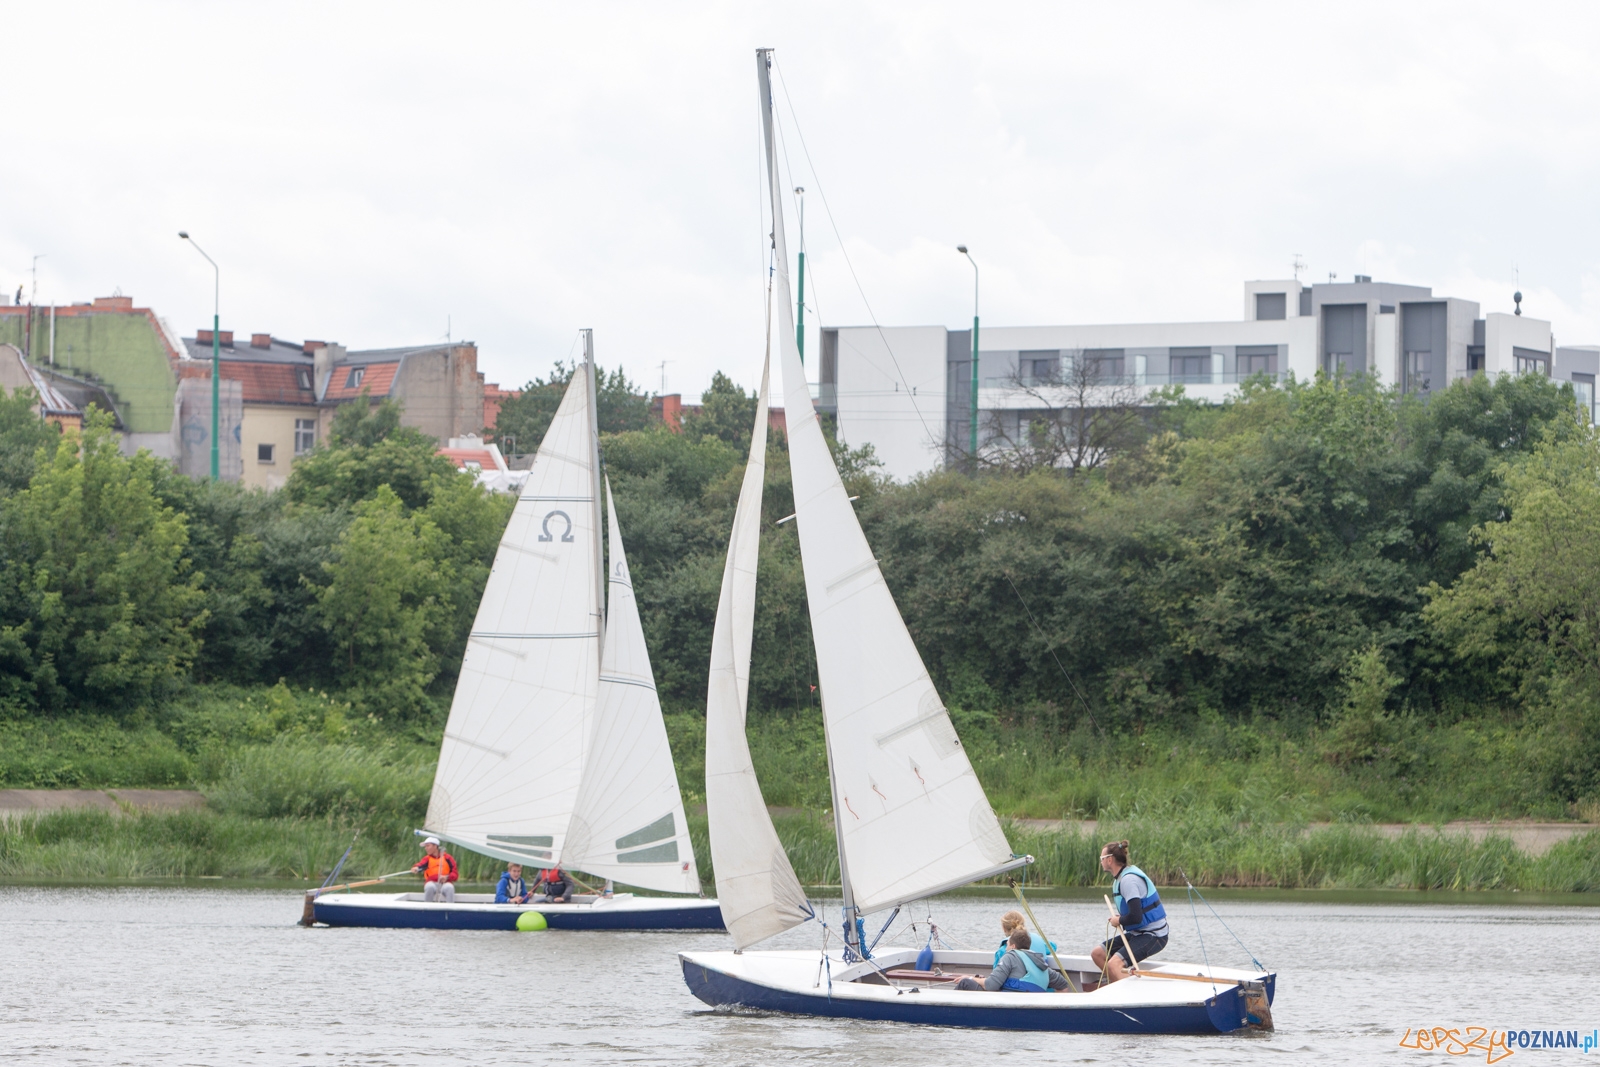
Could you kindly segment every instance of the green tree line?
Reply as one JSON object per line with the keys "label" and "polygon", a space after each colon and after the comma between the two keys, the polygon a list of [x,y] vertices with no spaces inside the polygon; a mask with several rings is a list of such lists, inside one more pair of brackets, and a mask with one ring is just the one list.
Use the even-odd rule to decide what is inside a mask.
{"label": "green tree line", "polygon": [[[1414,732],[1469,720],[1510,724],[1528,736],[1548,789],[1571,801],[1600,794],[1600,546],[1600,445],[1566,387],[1528,376],[1463,380],[1425,400],[1400,396],[1367,379],[1248,384],[1221,406],[1172,401],[1149,418],[1142,438],[1093,471],[945,472],[897,485],[880,475],[869,451],[834,442],[836,459],[913,636],[952,709],[1034,722],[1049,735],[1125,736],[1222,719],[1323,732],[1332,762],[1403,765]],[[286,488],[272,493],[187,479],[150,455],[122,456],[106,417],[93,414],[81,435],[58,435],[19,393],[0,400],[0,694],[8,715],[130,714],[196,683],[315,686],[339,691],[361,715],[438,723],[446,705],[474,612],[513,500],[477,489],[389,404],[341,408],[328,440],[295,464]],[[602,441],[660,689],[669,710],[692,712],[702,704],[715,604],[756,401],[721,374],[677,433],[660,424],[623,374],[603,375]],[[774,431],[769,448],[751,697],[754,716],[790,715],[815,706],[815,671],[795,532],[785,439]],[[561,368],[504,408],[496,433],[523,441],[540,433],[572,369]]]}

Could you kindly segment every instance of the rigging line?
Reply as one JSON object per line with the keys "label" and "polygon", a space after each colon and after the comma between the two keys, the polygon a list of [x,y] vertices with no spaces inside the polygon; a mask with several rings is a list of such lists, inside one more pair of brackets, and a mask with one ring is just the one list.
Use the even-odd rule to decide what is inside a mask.
{"label": "rigging line", "polygon": [[[1197,935],[1202,951],[1203,962],[1208,976],[1213,977],[1209,962],[1208,954],[1203,941],[1203,935],[1194,903],[1194,896],[1192,885],[1188,893],[1189,901],[1194,922],[1196,926]],[[1215,983],[1213,980],[1212,987],[1213,996],[1216,992]]]}
{"label": "rigging line", "polygon": [[1221,917],[1207,899],[1192,884],[1184,871],[1179,867],[1180,876],[1184,878],[1187,888],[1206,905],[1216,919],[1229,933],[1250,958],[1257,969],[1264,972],[1266,969],[1236,934]]}
{"label": "rigging line", "polygon": [[[774,53],[772,61],[773,69],[777,71],[780,86],[796,126],[796,132],[815,184],[840,250],[870,318],[895,367],[896,372],[901,381],[909,382],[899,364],[892,347],[871,306],[851,260],[831,210],[825,190],[812,160],[779,64]],[[932,430],[922,412],[914,393],[908,398],[926,433],[932,437]]]}
{"label": "rigging line", "polygon": [[1009,574],[1003,575],[1027,614],[1030,621],[1045,643],[1047,650],[1072,689],[1082,704],[1096,730],[1104,737],[1105,733],[1099,726],[1087,701],[1071,676],[1060,662],[1046,635],[1015,585]]}

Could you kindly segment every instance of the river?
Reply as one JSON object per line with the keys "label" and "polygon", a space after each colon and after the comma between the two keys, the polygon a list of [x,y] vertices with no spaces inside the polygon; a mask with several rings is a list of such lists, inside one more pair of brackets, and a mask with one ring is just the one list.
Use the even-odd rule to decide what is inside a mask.
{"label": "river", "polygon": [[[61,888],[0,886],[0,926],[9,963],[0,996],[7,1061],[25,1064],[316,1064],[407,1065],[591,1064],[844,1065],[1052,1064],[1429,1063],[1482,1061],[1399,1047],[1408,1027],[1560,1028],[1590,1033],[1600,1022],[1600,908],[1558,900],[1535,903],[1351,902],[1327,898],[1219,899],[1217,911],[1279,979],[1274,1033],[1203,1037],[1089,1036],[938,1029],[710,1011],[686,991],[674,953],[685,948],[727,947],[725,935],[662,933],[495,933],[299,928],[300,899],[293,890],[173,888]],[[951,936],[974,945],[995,943],[1005,898],[937,900],[932,915]],[[1038,899],[1037,918],[1063,946],[1091,943],[1102,931],[1103,904],[1085,899]],[[1175,928],[1169,958],[1200,959],[1195,926],[1181,890],[1167,900]],[[1202,908],[1204,945],[1216,964],[1249,965],[1240,948]],[[1580,1052],[1516,1050],[1512,1063],[1569,1062]],[[775,948],[815,946],[817,930],[806,926],[771,942]]]}

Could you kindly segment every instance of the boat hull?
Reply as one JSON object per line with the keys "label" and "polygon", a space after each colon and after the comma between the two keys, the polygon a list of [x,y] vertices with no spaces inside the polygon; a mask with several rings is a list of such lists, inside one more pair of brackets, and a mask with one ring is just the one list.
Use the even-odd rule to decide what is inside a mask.
{"label": "boat hull", "polygon": [[725,928],[717,900],[625,897],[601,901],[563,904],[513,905],[461,899],[451,904],[425,902],[418,895],[340,894],[317,899],[313,904],[315,921],[330,926],[417,929],[516,930],[520,916],[534,911],[543,916],[549,929],[580,930],[721,930]]}
{"label": "boat hull", "polygon": [[[839,980],[853,970],[835,958],[825,969],[817,952],[800,966],[769,968],[741,966],[742,957],[729,953],[684,953],[679,955],[686,983],[694,996],[714,1007],[751,1009],[783,1013],[936,1026],[1087,1033],[1199,1034],[1231,1032],[1253,1026],[1242,989],[1234,983],[1190,983],[1173,979],[1133,978],[1084,995],[962,992],[947,988],[895,988]],[[1275,975],[1251,976],[1264,984],[1269,1003],[1274,993]],[[830,967],[835,977],[831,984],[823,974]],[[770,953],[772,957],[808,954]]]}

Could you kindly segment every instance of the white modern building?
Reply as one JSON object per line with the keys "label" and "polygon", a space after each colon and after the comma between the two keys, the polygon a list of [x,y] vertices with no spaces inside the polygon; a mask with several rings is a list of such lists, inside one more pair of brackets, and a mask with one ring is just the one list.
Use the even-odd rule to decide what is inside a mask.
{"label": "white modern building", "polygon": [[[1211,322],[981,327],[979,361],[979,424],[982,437],[1008,417],[1019,420],[1039,411],[1042,401],[1067,402],[1032,384],[1059,381],[1077,361],[1094,368],[1098,381],[1150,391],[1176,383],[1195,399],[1220,401],[1252,375],[1308,380],[1318,372],[1367,373],[1408,393],[1426,394],[1472,374],[1539,373],[1569,381],[1593,418],[1595,377],[1600,370],[1600,346],[1557,348],[1549,322],[1515,313],[1481,314],[1477,302],[1434,295],[1430,288],[1373,281],[1359,275],[1351,282],[1304,285],[1298,281],[1246,281],[1241,320]],[[970,426],[971,332],[940,327],[824,327],[821,336],[816,398],[821,409],[836,412],[840,436],[853,447],[871,442],[890,475],[902,480],[942,466],[949,449],[966,452]]]}

